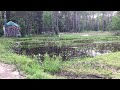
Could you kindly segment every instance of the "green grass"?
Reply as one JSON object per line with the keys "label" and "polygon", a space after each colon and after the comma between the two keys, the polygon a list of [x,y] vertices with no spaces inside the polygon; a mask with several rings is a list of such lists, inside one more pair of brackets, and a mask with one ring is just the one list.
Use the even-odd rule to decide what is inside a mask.
{"label": "green grass", "polygon": [[[98,56],[93,58],[86,58],[69,61],[65,61],[61,63],[61,62],[58,58],[55,60],[49,60],[49,58],[44,61],[42,65],[39,64],[37,60],[31,58],[24,55],[20,55],[13,53],[12,52],[10,49],[11,45],[18,41],[25,42],[36,43],[36,42],[41,44],[42,43],[46,45],[55,45],[59,46],[68,45],[73,45],[73,46],[78,44],[78,45],[82,43],[88,43],[87,41],[91,41],[90,43],[98,42],[102,41],[107,42],[105,41],[119,42],[120,40],[120,36],[111,36],[111,34],[110,33],[106,34],[106,36],[101,34],[100,36],[96,35],[93,35],[92,31],[90,34],[90,36],[80,36],[82,35],[77,33],[71,34],[60,34],[60,37],[55,36],[53,37],[45,37],[41,36],[22,38],[7,38],[1,37],[0,40],[0,62],[6,63],[8,64],[12,64],[16,65],[17,68],[25,73],[27,77],[25,78],[34,79],[51,79],[64,78],[66,77],[53,75],[52,76],[51,72],[64,71],[73,72],[77,74],[96,74],[103,75],[114,78],[120,78],[120,74],[119,70],[120,66],[120,52],[113,53],[105,55]],[[35,45],[34,43],[33,45]],[[91,36],[92,35],[94,36]]]}
{"label": "green grass", "polygon": [[71,72],[78,74],[90,74],[103,75],[108,77],[112,77],[113,79],[118,78],[119,80],[120,76],[120,52],[116,52],[114,53],[103,55],[97,56],[93,58],[85,58],[81,60],[77,59],[78,60],[69,61],[65,62],[62,67],[64,67],[60,70]]}
{"label": "green grass", "polygon": [[[24,45],[23,47],[28,47],[28,45],[26,45],[27,43],[32,45],[29,45],[29,48],[38,47],[41,45],[41,46],[45,45],[43,46],[73,46],[85,43],[92,43],[105,42],[109,41],[114,42],[120,42],[120,36],[114,36],[107,34],[105,36],[103,31],[103,35],[99,32],[98,34],[94,33],[96,34],[90,33],[91,34],[94,36],[89,35],[91,36],[82,36],[82,35],[78,33],[68,34],[70,33],[64,34],[60,34],[60,37],[55,36],[53,37],[43,37],[42,35],[34,37],[22,38],[20,38],[13,40],[17,42],[17,41],[21,41]],[[101,35],[98,35],[99,34]]]}
{"label": "green grass", "polygon": [[62,59],[59,57],[54,57],[56,58],[52,57],[54,58],[50,58],[48,54],[45,55],[45,60],[43,61],[43,65],[42,65],[45,72],[52,72],[50,73],[58,72],[60,70],[61,64]]}
{"label": "green grass", "polygon": [[23,55],[18,55],[14,53],[13,53],[9,50],[12,43],[14,43],[14,40],[16,39],[4,38],[0,38],[0,50],[1,48],[0,53],[0,62],[6,63],[8,64],[12,64],[16,65],[17,68],[25,73],[27,77],[25,78],[29,78],[42,79],[48,79],[59,78],[61,77],[54,76],[46,72],[45,73],[42,67],[41,67],[37,61],[38,60],[35,60]]}

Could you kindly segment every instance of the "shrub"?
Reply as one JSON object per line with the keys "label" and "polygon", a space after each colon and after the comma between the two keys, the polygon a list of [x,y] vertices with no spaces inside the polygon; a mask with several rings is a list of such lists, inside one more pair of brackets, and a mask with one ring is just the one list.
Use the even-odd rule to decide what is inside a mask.
{"label": "shrub", "polygon": [[51,58],[50,58],[48,54],[45,54],[43,64],[42,63],[44,71],[51,72],[52,73],[56,72],[60,70],[61,62],[61,57],[57,57],[55,56]]}
{"label": "shrub", "polygon": [[0,30],[0,37],[4,35],[4,31],[2,30]]}

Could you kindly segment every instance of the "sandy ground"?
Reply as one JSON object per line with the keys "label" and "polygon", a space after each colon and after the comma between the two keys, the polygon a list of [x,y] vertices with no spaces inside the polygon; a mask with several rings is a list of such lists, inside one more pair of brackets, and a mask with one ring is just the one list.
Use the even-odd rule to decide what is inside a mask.
{"label": "sandy ground", "polygon": [[25,77],[19,74],[21,73],[19,71],[15,69],[15,66],[6,64],[0,63],[0,79],[24,79]]}

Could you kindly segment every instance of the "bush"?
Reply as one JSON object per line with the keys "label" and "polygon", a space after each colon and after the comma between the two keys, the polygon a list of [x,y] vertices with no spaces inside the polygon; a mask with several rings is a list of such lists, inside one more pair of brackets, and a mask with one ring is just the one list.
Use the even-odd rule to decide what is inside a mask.
{"label": "bush", "polygon": [[45,54],[43,64],[42,63],[44,71],[51,72],[51,73],[58,72],[60,69],[61,63],[61,59],[62,61],[61,57],[55,57],[57,56],[50,58],[48,54]]}
{"label": "bush", "polygon": [[2,30],[0,30],[0,37],[4,35],[4,31]]}

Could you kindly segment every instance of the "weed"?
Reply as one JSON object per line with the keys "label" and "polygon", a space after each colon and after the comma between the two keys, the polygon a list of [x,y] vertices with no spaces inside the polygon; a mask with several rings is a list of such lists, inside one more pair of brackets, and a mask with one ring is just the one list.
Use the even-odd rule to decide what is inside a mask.
{"label": "weed", "polygon": [[50,58],[48,54],[45,54],[44,61],[43,62],[43,66],[42,64],[44,71],[53,72],[51,73],[58,72],[60,70],[61,64],[61,57],[54,57]]}

